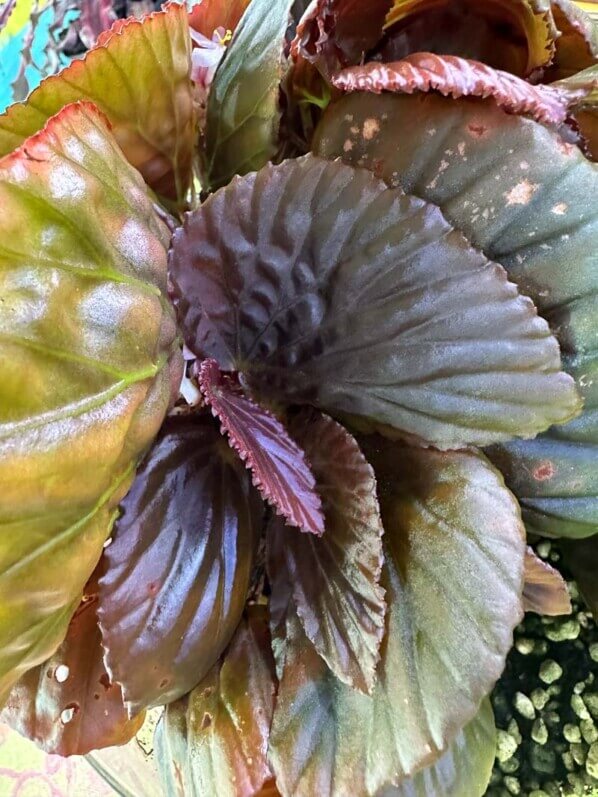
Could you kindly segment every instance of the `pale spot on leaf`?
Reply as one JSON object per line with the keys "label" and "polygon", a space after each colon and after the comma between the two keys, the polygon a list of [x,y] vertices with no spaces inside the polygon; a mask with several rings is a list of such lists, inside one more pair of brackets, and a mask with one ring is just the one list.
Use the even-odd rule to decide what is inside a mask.
{"label": "pale spot on leaf", "polygon": [[509,192],[505,193],[506,203],[508,205],[525,205],[529,203],[533,195],[537,190],[539,186],[537,184],[533,184],[528,180],[526,179],[514,186]]}
{"label": "pale spot on leaf", "polygon": [[556,215],[564,215],[568,209],[568,205],[564,202],[560,202],[553,206],[551,212]]}
{"label": "pale spot on leaf", "polygon": [[48,182],[51,196],[55,199],[65,199],[80,200],[84,198],[86,191],[86,183],[82,176],[67,164],[59,163],[50,168]]}
{"label": "pale spot on leaf", "polygon": [[375,135],[379,132],[380,126],[378,120],[374,118],[369,118],[364,121],[363,126],[363,131],[362,135],[365,140],[369,140],[373,139]]}

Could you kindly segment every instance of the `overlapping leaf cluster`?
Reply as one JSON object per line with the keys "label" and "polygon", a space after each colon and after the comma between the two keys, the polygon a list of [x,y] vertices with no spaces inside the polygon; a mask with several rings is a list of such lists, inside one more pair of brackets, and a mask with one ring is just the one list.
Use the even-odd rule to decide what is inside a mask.
{"label": "overlapping leaf cluster", "polygon": [[494,724],[487,696],[500,674],[522,611],[558,614],[571,610],[561,577],[526,548],[526,531],[570,538],[571,552],[582,536],[586,562],[598,532],[597,176],[595,135],[597,47],[595,29],[565,0],[374,0],[318,0],[293,21],[290,2],[205,0],[192,10],[173,2],[143,20],[117,20],[90,51],[0,116],[0,357],[0,683],[5,719],[50,751],[74,755],[131,738],[150,706],[167,705],[156,738],[166,793],[237,795],[482,795],[494,761]]}

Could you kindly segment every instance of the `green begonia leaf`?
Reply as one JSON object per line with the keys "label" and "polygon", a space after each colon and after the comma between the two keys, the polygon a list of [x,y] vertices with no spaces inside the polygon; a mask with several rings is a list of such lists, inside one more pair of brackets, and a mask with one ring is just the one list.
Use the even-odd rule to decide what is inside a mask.
{"label": "green begonia leaf", "polygon": [[[329,157],[341,156],[351,162],[368,166],[387,181],[439,205],[450,222],[489,257],[501,263],[523,292],[531,296],[558,336],[563,353],[563,366],[576,380],[585,402],[585,412],[570,424],[552,429],[534,441],[513,442],[492,450],[491,456],[505,472],[507,483],[518,496],[528,529],[545,534],[580,537],[594,533],[598,527],[598,475],[595,463],[598,456],[598,345],[595,333],[598,304],[598,167],[586,160],[578,149],[537,123],[501,112],[491,101],[457,101],[431,95],[412,97],[360,94],[348,96],[329,109],[317,134],[316,151]],[[377,133],[368,139],[361,134],[365,124]]]}
{"label": "green begonia leaf", "polygon": [[122,685],[125,699],[133,711],[167,703],[184,695],[204,677],[230,641],[243,613],[263,520],[263,505],[242,462],[230,450],[213,419],[208,415],[168,419],[123,504],[123,515],[116,524],[113,541],[106,551],[106,571],[100,583],[99,619],[103,634],[107,668],[114,681]]}
{"label": "green begonia leaf", "polygon": [[17,683],[11,692],[0,719],[37,744],[46,752],[63,756],[88,754],[92,750],[126,743],[140,730],[145,716],[143,712],[130,719],[123,698],[120,686],[111,682],[104,666],[102,640],[97,617],[97,571],[85,587],[83,599],[71,620],[65,640],[49,660],[27,672]]}
{"label": "green begonia leaf", "polygon": [[[398,782],[435,762],[476,714],[480,703],[501,673],[512,642],[512,631],[522,615],[521,601],[525,541],[517,504],[499,475],[483,456],[474,452],[441,452],[398,445],[382,438],[371,437],[364,450],[377,475],[384,526],[386,562],[382,580],[387,592],[387,633],[383,642],[377,680],[372,697],[359,693],[337,679],[307,639],[292,604],[287,602],[286,637],[277,650],[283,669],[271,732],[270,759],[280,788],[284,795],[334,797],[349,794],[376,795],[381,788]],[[269,572],[277,574],[271,585],[279,607],[285,602],[280,593],[292,589],[284,574],[284,560],[269,561]]]}
{"label": "green begonia leaf", "polygon": [[206,166],[208,183],[214,188],[224,185],[236,174],[244,174],[262,167],[274,156],[278,146],[278,133],[280,121],[279,93],[283,69],[283,53],[292,0],[252,0],[241,19],[214,78],[208,98],[206,130]]}
{"label": "green begonia leaf", "polygon": [[268,740],[274,705],[275,681],[272,655],[270,650],[266,607],[251,606],[222,658],[190,694],[167,707],[158,727],[156,742],[161,775],[166,795],[183,794],[187,797],[254,797],[271,775],[267,761]]}
{"label": "green begonia leaf", "polygon": [[370,692],[375,681],[375,673],[384,627],[385,604],[383,591],[379,584],[383,560],[382,545],[383,528],[376,492],[376,480],[372,469],[363,456],[356,441],[345,429],[330,418],[313,411],[305,411],[294,419],[289,428],[291,434],[305,452],[315,476],[318,492],[322,497],[325,516],[325,531],[320,539],[310,539],[307,535],[289,534],[281,518],[274,519],[269,528],[269,546],[280,549],[275,558],[284,557],[291,581],[298,614],[308,637],[339,679],[365,692]]}
{"label": "green begonia leaf", "polygon": [[98,561],[122,497],[131,481],[138,459],[156,435],[180,377],[180,359],[173,313],[166,295],[166,255],[170,234],[158,217],[141,176],[125,161],[103,118],[92,105],[70,105],[20,149],[0,161],[0,372],[0,701],[19,675],[48,658],[62,641],[85,584]]}
{"label": "green begonia leaf", "polygon": [[500,268],[475,251],[460,233],[453,230],[436,207],[387,187],[369,172],[307,156],[238,179],[208,199],[175,234],[170,260],[170,270],[186,345],[200,357],[213,357],[224,370],[239,370],[259,395],[289,403],[309,403],[331,412],[348,412],[387,424],[446,448],[504,440],[516,435],[532,436],[552,423],[566,421],[579,411],[572,379],[561,372],[558,345],[529,299],[521,297]]}
{"label": "green begonia leaf", "polygon": [[476,717],[462,729],[446,752],[432,765],[416,774],[413,778],[407,779],[397,787],[391,787],[380,792],[376,797],[482,797],[486,792],[495,760],[496,746],[496,731],[492,706],[489,698],[485,698]]}
{"label": "green begonia leaf", "polygon": [[100,36],[97,45],[82,59],[77,59],[59,73],[48,78],[23,102],[11,106],[0,118],[0,156],[9,153],[29,136],[41,129],[48,118],[57,113],[66,104],[81,100],[91,101],[104,112],[112,124],[114,135],[130,163],[141,171],[147,183],[160,194],[183,203],[192,176],[191,165],[195,143],[195,129],[190,71],[191,44],[185,4],[168,3],[164,11],[156,12],[143,19],[118,20],[113,28]]}

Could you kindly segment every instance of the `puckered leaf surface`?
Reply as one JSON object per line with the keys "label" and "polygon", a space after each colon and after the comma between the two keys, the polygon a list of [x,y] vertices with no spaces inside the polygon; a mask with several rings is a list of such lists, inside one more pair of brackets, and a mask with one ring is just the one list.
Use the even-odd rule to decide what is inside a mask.
{"label": "puckered leaf surface", "polygon": [[122,685],[125,699],[134,712],[143,707],[171,702],[193,688],[208,672],[232,637],[243,612],[262,522],[263,506],[243,465],[232,454],[209,415],[169,419],[138,474],[132,488],[122,505],[124,512],[116,527],[113,541],[106,551],[106,572],[101,581],[99,613],[108,670],[114,681]]}
{"label": "puckered leaf surface", "polygon": [[210,185],[216,188],[225,184],[236,174],[243,174],[260,168],[270,160],[277,150],[280,119],[279,96],[283,67],[283,51],[292,0],[252,0],[240,21],[214,78],[208,100],[206,134],[207,179]]}
{"label": "puckered leaf surface", "polygon": [[[475,251],[445,220],[437,208],[386,186],[368,172],[308,156],[240,178],[208,199],[175,234],[170,264],[186,344],[199,356],[215,358],[223,369],[240,371],[258,393],[286,402],[310,403],[327,410],[365,416],[446,447],[500,440],[516,435],[531,436],[552,423],[565,421],[578,411],[572,379],[560,372],[559,347],[530,301],[519,296],[500,268]],[[375,135],[365,122],[365,135]]]}
{"label": "puckered leaf surface", "polygon": [[[586,160],[578,149],[535,122],[504,113],[488,101],[457,101],[431,95],[412,97],[360,93],[348,96],[329,109],[316,137],[316,152],[366,165],[389,182],[439,205],[451,223],[463,231],[473,244],[504,266],[523,292],[532,297],[559,337],[565,369],[575,377],[585,403],[583,416],[530,442],[512,443],[491,452],[521,502],[525,521],[531,530],[551,535],[586,536],[598,529],[598,475],[595,464],[598,453],[598,347],[595,334],[598,300],[598,271],[596,260],[598,233],[598,167]],[[361,131],[366,120],[378,133],[369,140],[351,130]]]}
{"label": "puckered leaf surface", "polygon": [[197,378],[205,400],[221,423],[222,430],[227,436],[231,446],[239,455],[251,471],[254,484],[266,500],[292,525],[298,526],[304,532],[321,535],[324,529],[324,518],[321,507],[321,499],[315,488],[315,481],[302,449],[289,435],[281,422],[271,413],[244,395],[235,377],[221,372],[215,360],[204,360],[197,369]]}
{"label": "puckered leaf surface", "polygon": [[277,548],[276,558],[284,557],[300,619],[308,637],[339,679],[365,692],[370,692],[374,684],[380,644],[384,633],[385,604],[383,591],[379,584],[383,560],[382,545],[383,528],[376,493],[376,480],[372,469],[363,456],[355,439],[341,426],[328,417],[312,411],[306,411],[296,417],[290,427],[291,434],[304,449],[312,467],[323,502],[326,522],[324,535],[318,540],[301,535],[289,535],[281,519],[274,520],[269,527],[269,546]]}
{"label": "puckered leaf surface", "polygon": [[333,77],[332,82],[338,88],[344,91],[367,91],[379,94],[384,91],[410,94],[421,91],[438,90],[444,95],[458,98],[463,96],[492,97],[499,106],[512,113],[527,114],[539,121],[556,125],[562,124],[566,120],[569,107],[578,102],[590,91],[587,86],[578,88],[577,92],[550,86],[536,86],[507,72],[494,69],[480,62],[453,56],[441,56],[430,53],[416,53],[396,62],[382,64],[374,61],[364,65],[347,68]]}
{"label": "puckered leaf surface", "polygon": [[85,587],[83,600],[71,620],[65,640],[49,660],[27,672],[13,688],[0,718],[23,735],[33,740],[46,752],[65,756],[86,754],[92,750],[127,743],[143,725],[144,713],[129,719],[120,687],[111,683],[103,662],[104,651],[97,616],[97,579],[95,575]]}
{"label": "puckered leaf surface", "polygon": [[254,797],[271,775],[266,756],[273,710],[275,686],[274,667],[269,642],[267,614],[265,607],[252,606],[240,624],[230,645],[222,658],[190,694],[167,707],[158,727],[156,741],[163,785],[167,794],[183,793],[188,797],[211,795],[222,797]]}
{"label": "puckered leaf surface", "polygon": [[571,613],[572,609],[566,584],[560,573],[537,556],[532,548],[528,547],[525,555],[524,572],[525,580],[523,594],[524,611],[531,611],[544,615],[561,615]]}
{"label": "puckered leaf surface", "polygon": [[0,701],[20,674],[50,657],[61,641],[110,530],[118,503],[129,485],[138,458],[156,435],[181,374],[173,311],[166,296],[166,249],[171,235],[156,213],[141,176],[126,162],[99,112],[85,104],[67,107],[22,148],[0,161],[0,372]]}
{"label": "puckered leaf surface", "polygon": [[473,720],[461,730],[446,752],[432,765],[416,774],[413,778],[406,779],[397,787],[390,787],[383,790],[376,797],[482,797],[486,792],[495,759],[496,747],[496,731],[491,703],[488,698],[482,702],[480,710]]}
{"label": "puckered leaf surface", "polygon": [[[499,676],[512,641],[512,630],[520,618],[525,542],[517,505],[501,478],[483,456],[472,451],[446,453],[397,445],[382,438],[370,438],[365,453],[375,470],[380,488],[386,558],[383,581],[387,594],[387,630],[372,698],[341,683],[331,672],[306,637],[292,605],[287,602],[286,639],[278,650],[284,666],[271,733],[270,757],[281,791],[289,796],[377,794],[380,789],[434,762],[476,713],[480,702]],[[283,605],[285,588],[284,561],[269,562],[269,571],[277,574],[271,587],[279,605]]]}
{"label": "puckered leaf surface", "polygon": [[24,102],[13,105],[0,118],[0,156],[9,153],[25,139],[42,128],[46,120],[67,104],[87,99],[98,106],[110,120],[116,138],[130,163],[138,169],[152,188],[168,198],[183,200],[190,183],[195,134],[190,67],[191,44],[185,6],[171,3],[162,11],[156,12],[143,19],[118,20],[113,30],[100,36],[97,46],[82,59],[75,60],[61,72],[46,79]]}
{"label": "puckered leaf surface", "polygon": [[571,0],[551,0],[551,8],[556,26],[560,34],[556,41],[554,59],[543,77],[546,82],[570,77],[576,73],[589,67],[598,62],[598,27],[590,17]]}
{"label": "puckered leaf surface", "polygon": [[394,0],[385,22],[386,35],[377,50],[377,56],[384,61],[396,61],[413,52],[429,51],[445,55],[456,55],[481,61],[491,66],[522,76],[526,76],[549,63],[553,55],[556,30],[550,11],[550,0]]}

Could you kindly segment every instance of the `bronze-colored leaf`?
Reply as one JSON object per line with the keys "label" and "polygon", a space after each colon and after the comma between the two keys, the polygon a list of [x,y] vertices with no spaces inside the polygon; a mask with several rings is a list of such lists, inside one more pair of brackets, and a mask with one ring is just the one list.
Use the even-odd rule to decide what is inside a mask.
{"label": "bronze-colored leaf", "polygon": [[299,617],[307,635],[317,650],[340,680],[365,692],[370,692],[374,685],[380,645],[384,632],[385,601],[380,579],[383,560],[382,543],[383,528],[376,492],[376,477],[353,437],[341,426],[328,417],[312,411],[305,411],[295,418],[290,427],[291,434],[304,449],[316,478],[318,492],[322,497],[325,516],[325,531],[320,540],[302,535],[290,535],[279,518],[271,523],[268,535],[271,559],[285,559]]}
{"label": "bronze-colored leaf", "polygon": [[265,785],[271,774],[266,758],[270,728],[274,706],[275,680],[268,630],[267,611],[265,607],[251,606],[222,658],[190,694],[167,707],[157,730],[157,757],[166,794],[202,795],[218,797],[253,797],[256,793],[276,795],[275,788],[269,792]]}
{"label": "bronze-colored leaf", "polygon": [[26,673],[12,690],[0,718],[20,733],[37,743],[45,752],[64,756],[85,754],[95,749],[124,744],[130,740],[140,728],[144,720],[143,712],[129,720],[120,686],[111,682],[104,666],[102,640],[97,615],[99,569],[86,585],[82,602],[71,620],[65,640],[49,660]]}
{"label": "bronze-colored leaf", "polygon": [[572,609],[566,583],[558,571],[545,562],[536,555],[532,548],[528,547],[525,555],[524,574],[523,607],[525,611],[531,611],[544,615],[557,616],[571,613]]}
{"label": "bronze-colored leaf", "polygon": [[212,418],[208,415],[174,417],[165,424],[159,438],[145,460],[123,505],[123,514],[116,526],[113,541],[105,551],[106,571],[100,582],[100,617],[108,671],[123,688],[125,699],[133,710],[169,702],[188,692],[206,675],[232,637],[243,612],[263,518],[263,505],[242,462],[231,452]]}
{"label": "bronze-colored leaf", "polygon": [[385,91],[408,94],[436,90],[445,96],[458,98],[463,96],[492,97],[498,105],[511,113],[525,114],[541,122],[556,125],[562,124],[566,120],[569,108],[583,100],[591,90],[590,86],[568,87],[535,86],[507,72],[494,69],[480,62],[453,56],[441,56],[430,53],[416,53],[396,62],[382,64],[374,61],[361,66],[347,68],[333,77],[332,82],[338,88],[344,91],[366,91],[379,94]]}

